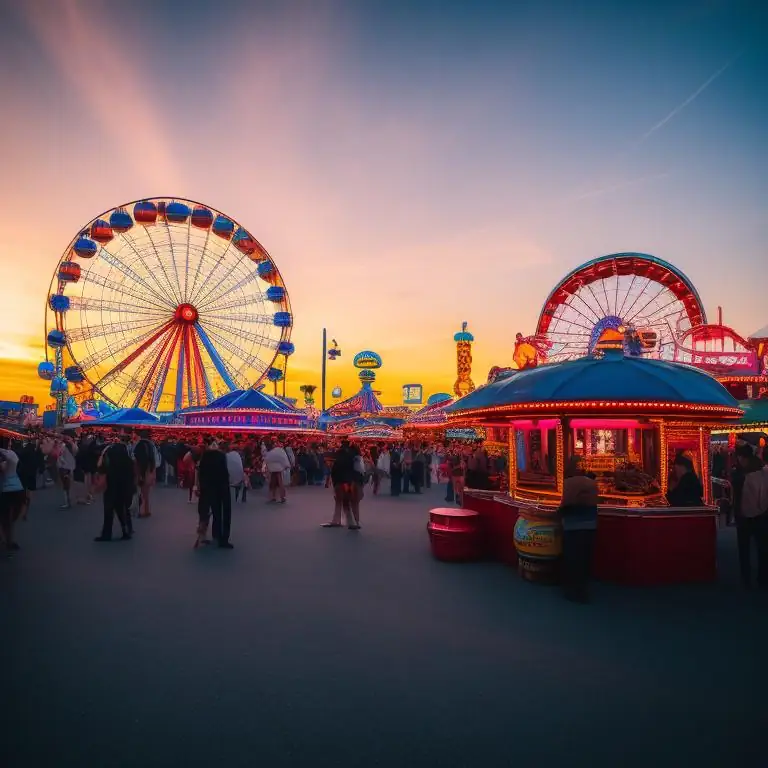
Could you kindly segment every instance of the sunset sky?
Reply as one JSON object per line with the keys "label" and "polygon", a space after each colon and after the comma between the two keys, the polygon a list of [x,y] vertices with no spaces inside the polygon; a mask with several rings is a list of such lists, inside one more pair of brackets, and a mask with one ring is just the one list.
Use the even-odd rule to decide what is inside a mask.
{"label": "sunset sky", "polygon": [[722,304],[726,322],[746,336],[768,321],[768,171],[767,5],[759,0],[670,0],[635,3],[558,0],[487,2],[199,2],[0,1],[0,202],[0,398],[29,393],[46,403],[47,389],[35,374],[43,352],[45,299],[57,259],[80,227],[105,210],[138,198],[165,195],[203,201],[239,220],[269,249],[285,278],[295,315],[289,394],[305,383],[319,384],[322,326],[339,341],[345,355],[329,367],[329,382],[352,394],[357,384],[351,358],[359,349],[374,349],[384,358],[378,381],[385,403],[398,403],[402,383],[423,382],[426,394],[451,389],[455,376],[453,336],[465,319],[476,338],[474,380],[484,382],[489,366],[510,364],[515,332],[533,333],[541,306],[554,284],[576,265],[619,250],[651,253],[680,267],[697,287],[712,321]]}

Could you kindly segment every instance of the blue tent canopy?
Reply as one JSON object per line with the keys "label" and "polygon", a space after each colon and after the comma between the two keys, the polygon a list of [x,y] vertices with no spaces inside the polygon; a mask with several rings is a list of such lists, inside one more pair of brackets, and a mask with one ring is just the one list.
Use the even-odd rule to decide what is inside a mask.
{"label": "blue tent canopy", "polygon": [[145,425],[149,426],[160,423],[160,419],[156,416],[140,408],[126,408],[118,410],[111,414],[102,418],[95,423],[107,425],[113,425],[118,426],[122,425],[129,426]]}

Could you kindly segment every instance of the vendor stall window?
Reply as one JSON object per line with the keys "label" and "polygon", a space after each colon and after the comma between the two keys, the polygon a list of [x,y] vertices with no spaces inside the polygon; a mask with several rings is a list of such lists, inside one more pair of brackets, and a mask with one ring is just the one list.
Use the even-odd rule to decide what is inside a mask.
{"label": "vendor stall window", "polygon": [[604,499],[624,499],[629,503],[639,502],[646,497],[656,496],[660,493],[659,476],[660,462],[659,439],[657,428],[652,424],[630,419],[623,420],[575,419],[570,422],[571,434],[566,443],[570,447],[571,455],[579,457],[582,468],[596,476],[600,496]]}
{"label": "vendor stall window", "polygon": [[517,482],[518,487],[534,490],[542,489],[551,490],[555,489],[557,485],[556,475],[557,459],[557,432],[555,423],[549,421],[542,424],[530,423],[532,425],[518,426],[516,430],[516,448]]}

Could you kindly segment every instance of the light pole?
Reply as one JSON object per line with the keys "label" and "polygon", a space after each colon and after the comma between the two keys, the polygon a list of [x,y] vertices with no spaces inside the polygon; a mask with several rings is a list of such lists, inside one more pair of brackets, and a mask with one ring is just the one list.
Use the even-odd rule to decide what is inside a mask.
{"label": "light pole", "polygon": [[332,339],[333,348],[328,351],[327,344],[327,330],[323,327],[322,338],[322,347],[323,345],[322,360],[321,391],[321,412],[325,413],[326,407],[326,368],[328,359],[334,360],[342,354],[335,339]]}
{"label": "light pole", "polygon": [[323,348],[322,355],[321,393],[321,412],[324,413],[326,409],[326,370],[327,348],[327,333],[326,328],[323,328],[322,335],[322,344]]}

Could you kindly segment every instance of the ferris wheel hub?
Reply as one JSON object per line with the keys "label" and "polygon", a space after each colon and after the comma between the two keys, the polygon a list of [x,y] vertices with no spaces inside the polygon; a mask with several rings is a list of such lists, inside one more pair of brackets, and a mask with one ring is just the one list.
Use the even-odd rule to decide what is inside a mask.
{"label": "ferris wheel hub", "polygon": [[187,303],[178,304],[174,314],[175,319],[182,322],[191,324],[196,322],[198,318],[198,310],[191,304]]}

